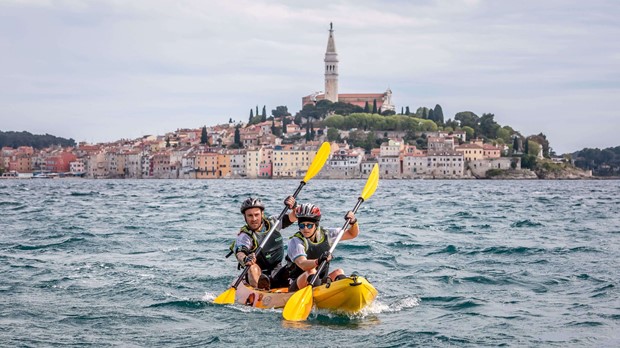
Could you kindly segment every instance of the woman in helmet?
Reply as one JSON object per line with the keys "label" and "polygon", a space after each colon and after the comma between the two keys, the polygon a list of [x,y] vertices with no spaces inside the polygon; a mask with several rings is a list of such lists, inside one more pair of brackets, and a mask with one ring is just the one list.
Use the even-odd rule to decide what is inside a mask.
{"label": "woman in helmet", "polygon": [[[246,280],[252,287],[263,289],[269,289],[272,278],[281,267],[281,263],[284,255],[284,250],[282,237],[280,230],[289,226],[297,219],[292,209],[289,215],[284,216],[283,221],[277,225],[274,231],[260,252],[256,256],[255,251],[261,243],[277,220],[276,216],[264,217],[264,205],[260,199],[250,197],[243,201],[240,210],[244,217],[246,223],[241,229],[237,236],[234,249],[236,257],[240,266],[249,267]],[[285,205],[290,209],[294,208],[295,200],[291,195],[285,201]],[[283,278],[287,279],[286,274]]]}
{"label": "woman in helmet", "polygon": [[[340,232],[339,228],[335,228],[328,229],[319,226],[321,218],[321,213],[319,207],[313,204],[308,203],[297,206],[295,212],[300,230],[288,241],[287,260],[289,264],[289,291],[295,291],[308,285],[309,278],[317,272],[317,267],[324,261],[331,262],[332,256],[329,250]],[[355,238],[360,233],[354,212],[350,211],[344,217],[350,221],[350,227],[343,234],[341,240],[346,240]],[[337,269],[328,274],[332,281],[345,277],[343,269]],[[321,274],[317,278],[319,281],[325,278],[328,271],[328,267],[324,267]]]}

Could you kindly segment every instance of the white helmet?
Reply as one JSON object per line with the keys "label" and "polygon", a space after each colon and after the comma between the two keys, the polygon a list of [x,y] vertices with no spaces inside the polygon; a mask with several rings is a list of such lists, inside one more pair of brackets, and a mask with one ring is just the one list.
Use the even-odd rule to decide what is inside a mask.
{"label": "white helmet", "polygon": [[298,206],[295,212],[298,220],[312,220],[318,222],[321,218],[321,212],[318,206],[310,203],[306,203]]}

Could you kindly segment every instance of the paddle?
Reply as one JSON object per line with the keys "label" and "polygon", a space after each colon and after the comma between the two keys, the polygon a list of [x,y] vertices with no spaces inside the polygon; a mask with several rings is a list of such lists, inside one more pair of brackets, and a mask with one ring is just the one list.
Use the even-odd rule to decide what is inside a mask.
{"label": "paddle", "polygon": [[[300,183],[293,195],[296,198],[299,193],[306,183],[320,171],[328,158],[331,151],[329,142],[324,142],[317,152],[304,178]],[[217,304],[233,304],[235,299],[236,289],[248,271],[249,267],[244,267],[243,271],[234,284],[227,290],[218,296],[213,302]],[[279,216],[277,221],[273,225],[263,240],[254,252],[257,255],[262,249],[267,242],[286,213],[289,208],[285,207]]]}
{"label": "paddle", "polygon": [[[283,310],[283,318],[292,321],[301,321],[306,319],[311,311],[313,304],[312,285],[323,269],[326,265],[328,261],[323,261],[319,266],[308,285],[291,296],[287,302]],[[363,190],[352,212],[356,213],[361,204],[366,200],[372,196],[376,189],[378,184],[379,176],[378,164],[375,164]],[[350,220],[347,219],[329,251],[331,254],[333,252],[344,233],[350,224]]]}

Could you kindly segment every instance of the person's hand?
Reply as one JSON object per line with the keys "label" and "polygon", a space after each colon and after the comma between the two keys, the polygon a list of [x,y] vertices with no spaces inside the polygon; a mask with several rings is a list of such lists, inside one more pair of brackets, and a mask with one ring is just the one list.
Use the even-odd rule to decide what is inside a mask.
{"label": "person's hand", "polygon": [[256,263],[256,257],[254,253],[251,253],[244,258],[244,262],[245,266],[250,266]]}
{"label": "person's hand", "polygon": [[329,262],[332,260],[332,254],[328,251],[324,251],[318,259],[318,265],[319,265],[324,262],[324,261]]}
{"label": "person's hand", "polygon": [[345,220],[348,220],[350,224],[351,225],[355,225],[357,222],[357,220],[354,213],[351,211],[349,211],[345,216]]}
{"label": "person's hand", "polygon": [[295,208],[297,204],[295,199],[293,196],[289,196],[285,199],[284,203],[289,209],[293,209]]}

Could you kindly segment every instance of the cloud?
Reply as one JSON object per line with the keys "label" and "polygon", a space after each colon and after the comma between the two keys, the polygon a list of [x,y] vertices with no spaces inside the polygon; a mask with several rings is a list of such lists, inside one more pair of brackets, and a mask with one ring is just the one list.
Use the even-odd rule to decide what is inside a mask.
{"label": "cloud", "polygon": [[[226,121],[247,119],[251,107],[266,105],[268,110],[286,104],[292,112],[299,110],[302,96],[323,88],[323,61],[329,25],[333,21],[340,62],[340,92],[380,92],[391,86],[397,108],[442,105],[447,119],[459,111],[492,112],[501,125],[510,125],[526,134],[546,133],[557,152],[575,151],[575,145],[618,146],[615,135],[605,129],[619,129],[620,123],[616,118],[620,49],[615,43],[620,30],[616,19],[620,11],[614,1],[530,1],[508,2],[462,0],[442,1],[323,1],[296,3],[269,1],[139,1],[5,1],[0,4],[0,63],[0,129],[45,132],[78,140],[107,141]],[[604,123],[604,130],[564,121],[585,117]]]}

